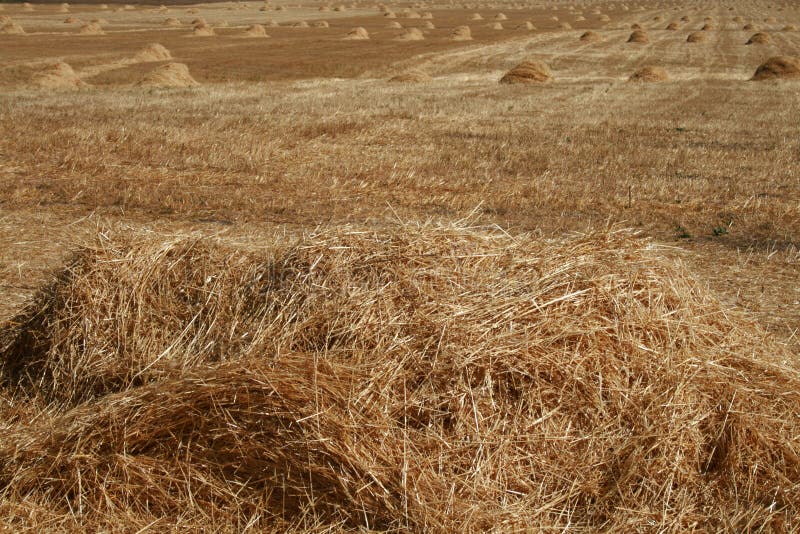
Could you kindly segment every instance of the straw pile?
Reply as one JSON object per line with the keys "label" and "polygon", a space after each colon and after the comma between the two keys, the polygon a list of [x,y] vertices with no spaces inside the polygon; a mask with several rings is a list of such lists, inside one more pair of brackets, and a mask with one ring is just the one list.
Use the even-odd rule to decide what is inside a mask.
{"label": "straw pile", "polygon": [[21,35],[26,33],[23,27],[17,23],[12,21],[3,25],[0,29],[0,33],[10,35]]}
{"label": "straw pile", "polygon": [[504,28],[501,22],[493,22],[486,25],[487,28],[495,30],[503,30]]}
{"label": "straw pile", "polygon": [[768,44],[772,41],[768,33],[759,32],[751,36],[745,45],[760,44]]}
{"label": "straw pile", "polygon": [[216,35],[215,30],[211,26],[204,24],[199,24],[195,26],[191,35],[195,37],[207,37]]}
{"label": "straw pile", "polygon": [[471,29],[467,26],[457,26],[453,31],[450,36],[450,40],[457,41],[467,41],[472,39]]}
{"label": "straw pile", "polygon": [[691,43],[699,43],[708,41],[707,33],[700,31],[690,33],[687,37],[686,42]]}
{"label": "straw pile", "polygon": [[48,66],[43,70],[35,75],[32,80],[34,84],[40,87],[50,89],[76,89],[87,86],[74,71],[71,66],[63,62],[57,62]]}
{"label": "straw pile", "polygon": [[241,37],[250,38],[264,38],[269,37],[265,30],[264,26],[260,24],[252,24],[246,29],[241,33]]}
{"label": "straw pile", "polygon": [[200,84],[191,76],[187,65],[180,63],[169,63],[160,66],[149,72],[139,81],[137,85],[147,87],[175,88],[196,86]]}
{"label": "straw pile", "polygon": [[787,24],[789,25],[785,25],[782,29],[782,31],[790,32],[794,32],[798,31],[798,29],[797,25],[793,24]]}
{"label": "straw pile", "polygon": [[105,35],[105,32],[100,24],[95,22],[90,22],[90,23],[82,26],[79,30],[79,34],[84,35]]}
{"label": "straw pile", "polygon": [[134,57],[135,61],[140,62],[153,62],[164,61],[172,59],[172,56],[169,50],[159,43],[153,43],[138,51]]}
{"label": "straw pile", "polygon": [[424,34],[420,29],[416,28],[408,28],[403,34],[393,39],[399,41],[411,41],[424,40]]}
{"label": "straw pile", "polygon": [[418,83],[430,81],[432,79],[429,74],[421,70],[416,69],[412,69],[391,77],[388,81],[390,82],[405,83]]}
{"label": "straw pile", "polygon": [[581,35],[579,39],[584,42],[600,42],[604,39],[602,37],[599,33],[589,30]]}
{"label": "straw pile", "polygon": [[[790,355],[753,322],[716,302],[681,266],[662,259],[657,248],[622,231],[551,241],[488,230],[408,226],[377,233],[344,229],[312,235],[294,243],[253,251],[200,240],[162,242],[136,237],[104,241],[78,254],[27,310],[0,330],[0,360],[10,402],[0,440],[0,522],[9,527],[68,526],[75,530],[137,530],[155,523],[160,530],[228,531],[351,530],[466,532],[527,529],[609,531],[794,531],[800,527],[800,374],[773,361]],[[38,403],[49,406],[33,418]]]}
{"label": "straw pile", "polygon": [[172,17],[165,19],[164,24],[166,26],[172,27],[176,27],[181,26],[181,23],[179,19]]}
{"label": "straw pile", "polygon": [[541,83],[550,81],[554,78],[547,64],[536,61],[524,61],[509,71],[500,79],[500,83],[514,84],[521,83]]}
{"label": "straw pile", "polygon": [[470,18],[472,20],[483,20],[483,19],[482,15],[478,13],[474,13]]}
{"label": "straw pile", "polygon": [[679,25],[675,22],[670,22],[665,28],[665,30],[672,31],[676,31],[679,29]]}
{"label": "straw pile", "polygon": [[776,56],[769,59],[758,67],[752,79],[758,81],[778,79],[796,79],[800,78],[800,58],[791,56]]}
{"label": "straw pile", "polygon": [[349,31],[343,39],[346,40],[366,40],[370,39],[368,32],[365,28],[361,27],[356,27]]}
{"label": "straw pile", "polygon": [[396,21],[391,21],[387,26],[387,28],[392,29],[401,29],[403,28],[402,24]]}
{"label": "straw pile", "polygon": [[630,76],[629,81],[650,83],[653,82],[660,82],[668,80],[668,74],[662,67],[646,66],[639,69]]}
{"label": "straw pile", "polygon": [[311,26],[315,28],[329,28],[330,26],[328,22],[324,20],[320,20],[322,21],[315,21],[311,23]]}
{"label": "straw pile", "polygon": [[632,32],[627,41],[629,43],[649,43],[649,39],[647,34],[643,31],[639,30],[635,30],[637,31]]}

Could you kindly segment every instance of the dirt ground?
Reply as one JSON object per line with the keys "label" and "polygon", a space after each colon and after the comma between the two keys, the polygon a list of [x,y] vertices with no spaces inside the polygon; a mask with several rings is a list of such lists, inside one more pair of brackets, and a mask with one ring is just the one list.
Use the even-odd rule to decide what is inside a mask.
{"label": "dirt ground", "polygon": [[[800,139],[797,135],[800,81],[750,82],[756,67],[772,55],[800,55],[800,34],[785,27],[800,22],[800,9],[790,2],[734,2],[699,5],[691,2],[592,3],[390,4],[396,19],[365,2],[320,11],[322,3],[225,3],[159,8],[154,6],[40,5],[2,4],[0,14],[24,27],[26,34],[0,36],[0,317],[10,317],[72,248],[106,229],[126,226],[168,234],[222,235],[241,241],[339,223],[379,226],[391,220],[450,220],[467,218],[500,225],[510,232],[537,231],[549,236],[611,225],[635,228],[670,248],[727,302],[753,312],[778,338],[798,348],[800,321]],[[147,89],[134,84],[159,63],[136,62],[133,55],[150,42],[164,45],[201,85],[182,89]],[[555,77],[551,83],[509,86],[497,83],[502,74],[526,58],[547,62]],[[77,90],[41,89],[31,83],[38,72],[56,60],[66,61],[87,85]],[[650,84],[628,82],[629,75],[647,64],[665,68],[669,81]],[[424,70],[433,80],[420,83],[389,83],[390,76],[411,69]],[[404,30],[388,28],[390,22],[424,29],[424,41],[397,41]],[[271,22],[267,38],[240,38],[248,24]],[[701,29],[707,18],[714,24],[705,43],[686,43],[687,34]],[[215,28],[216,37],[190,37],[197,16]],[[648,44],[626,43],[634,23],[649,34]],[[80,35],[80,26],[98,19],[106,35]],[[449,40],[455,26],[469,25],[472,41]],[[744,45],[756,29],[770,34],[771,44]],[[367,29],[370,40],[342,40],[354,26]],[[588,28],[601,34],[603,41],[588,43],[578,38]],[[325,20],[330,27],[294,28],[295,22]],[[167,17],[179,18],[180,27],[163,26]],[[503,13],[502,30],[488,27]],[[664,29],[675,20],[679,30]]]}

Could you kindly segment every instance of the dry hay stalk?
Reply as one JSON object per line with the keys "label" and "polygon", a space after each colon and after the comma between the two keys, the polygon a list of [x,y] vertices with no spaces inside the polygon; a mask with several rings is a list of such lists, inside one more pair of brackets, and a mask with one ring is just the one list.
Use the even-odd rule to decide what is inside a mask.
{"label": "dry hay stalk", "polygon": [[791,56],[776,56],[769,59],[758,67],[751,80],[760,81],[778,79],[796,79],[800,78],[800,58]]}
{"label": "dry hay stalk", "polygon": [[549,530],[797,530],[800,526],[800,373],[775,361],[793,356],[751,320],[717,302],[681,265],[665,260],[659,248],[622,230],[552,241],[488,229],[404,225],[377,233],[344,227],[256,251],[203,240],[158,241],[151,237],[119,237],[80,251],[50,285],[42,289],[26,311],[0,329],[0,363],[8,397],[18,405],[47,406],[37,417],[19,417],[0,430],[0,522],[32,527],[37,513],[81,530],[100,525],[166,525],[195,520],[207,530],[296,528],[437,531],[526,530],[532,523]]}
{"label": "dry hay stalk", "polygon": [[751,36],[745,45],[760,44],[770,44],[771,40],[769,34],[760,32]]}
{"label": "dry hay stalk", "polygon": [[635,30],[637,31],[632,32],[627,41],[629,43],[638,43],[642,44],[645,43],[649,43],[649,37],[645,32],[640,30]]}
{"label": "dry hay stalk", "polygon": [[175,88],[196,86],[200,84],[191,76],[188,66],[182,63],[169,63],[159,66],[148,73],[136,84],[145,87],[160,87],[164,88],[177,87]]}
{"label": "dry hay stalk", "polygon": [[630,76],[629,81],[638,82],[646,82],[646,83],[667,81],[669,78],[667,73],[662,67],[646,66],[639,69]]}
{"label": "dry hay stalk", "polygon": [[500,83],[514,84],[521,83],[539,83],[552,81],[553,77],[548,65],[542,62],[529,60],[521,63],[509,71],[500,79]]}
{"label": "dry hay stalk", "polygon": [[33,83],[39,87],[51,89],[76,89],[88,86],[74,71],[71,66],[63,62],[57,62],[47,67],[33,77]]}
{"label": "dry hay stalk", "polygon": [[472,39],[471,29],[467,26],[457,26],[450,35],[450,39],[454,41],[467,41]]}
{"label": "dry hay stalk", "polygon": [[368,32],[365,28],[361,27],[357,27],[352,29],[351,29],[343,39],[346,40],[369,40],[370,38]]}

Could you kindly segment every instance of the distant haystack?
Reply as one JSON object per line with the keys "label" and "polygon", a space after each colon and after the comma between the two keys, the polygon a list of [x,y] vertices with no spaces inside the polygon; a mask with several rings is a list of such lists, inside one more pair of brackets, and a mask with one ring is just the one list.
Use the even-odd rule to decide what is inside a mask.
{"label": "distant haystack", "polygon": [[190,74],[187,65],[180,63],[169,63],[160,66],[149,72],[136,84],[143,87],[154,87],[171,88],[190,87],[200,85]]}
{"label": "distant haystack", "polygon": [[385,18],[393,19],[397,18],[396,14],[392,11],[387,11],[384,15]]}
{"label": "distant haystack", "polygon": [[603,41],[603,37],[598,33],[590,30],[583,33],[580,37],[580,41],[587,42],[599,42]]}
{"label": "distant haystack", "polygon": [[776,56],[769,59],[758,67],[752,79],[756,81],[762,81],[780,79],[800,79],[800,58],[791,56]]}
{"label": "distant haystack", "polygon": [[169,50],[162,45],[157,43],[153,43],[138,51],[134,57],[135,61],[140,62],[151,62],[166,61],[172,59],[172,56]]}
{"label": "distant haystack", "polygon": [[434,24],[430,21],[425,21],[423,24],[423,28],[426,29],[431,30],[436,28]]}
{"label": "distant haystack", "polygon": [[202,17],[197,17],[191,21],[191,25],[194,26],[203,26],[207,25],[207,24],[206,20]]}
{"label": "distant haystack", "polygon": [[22,35],[26,33],[23,27],[17,23],[12,21],[3,25],[0,29],[0,34],[13,35]]}
{"label": "distant haystack", "polygon": [[318,11],[323,12],[328,12],[331,10],[330,6],[326,5],[323,5],[319,7]]}
{"label": "distant haystack", "polygon": [[54,89],[76,89],[87,86],[74,71],[71,66],[63,62],[57,62],[47,67],[42,71],[35,75],[32,81],[36,85],[43,88]]}
{"label": "distant haystack", "polygon": [[343,39],[346,40],[369,40],[370,38],[368,32],[365,28],[361,27],[356,27],[349,31]]}
{"label": "distant haystack", "polygon": [[394,39],[396,41],[413,41],[424,40],[424,34],[420,29],[416,28],[408,28],[403,35],[399,36]]}
{"label": "distant haystack", "polygon": [[777,19],[774,16],[770,16],[764,19],[764,21],[765,23],[769,24],[773,24],[777,23]]}
{"label": "distant haystack", "polygon": [[308,28],[309,24],[305,20],[301,20],[291,24],[291,27],[296,28]]}
{"label": "distant haystack", "polygon": [[420,19],[421,15],[417,12],[412,10],[405,13],[405,18],[412,19]]}
{"label": "distant haystack", "polygon": [[500,21],[507,20],[507,16],[506,15],[502,13],[498,13],[494,18],[494,20]]}
{"label": "distant haystack", "polygon": [[537,61],[524,61],[509,71],[500,79],[500,83],[512,84],[523,83],[543,83],[552,81],[553,76],[548,66],[544,63]]}
{"label": "distant haystack", "polygon": [[481,14],[477,13],[475,13],[469,18],[472,20],[482,20],[484,19]]}
{"label": "distant haystack", "polygon": [[644,31],[638,30],[632,33],[627,41],[629,43],[641,43],[639,44],[649,43],[649,37]]}
{"label": "distant haystack", "polygon": [[34,11],[34,9],[33,5],[27,2],[24,2],[22,5],[22,10],[25,12],[30,12]]}
{"label": "distant haystack", "polygon": [[177,18],[171,17],[166,19],[165,19],[163,24],[166,26],[171,27],[177,27],[181,26],[181,22]]}
{"label": "distant haystack", "polygon": [[743,18],[740,16],[734,16],[732,20],[735,23],[739,23],[743,22]]}
{"label": "distant haystack", "polygon": [[503,30],[504,28],[501,22],[494,22],[486,25],[487,28],[495,30]]}
{"label": "distant haystack", "polygon": [[742,28],[743,31],[753,31],[757,29],[756,26],[751,23],[746,23]]}
{"label": "distant haystack", "polygon": [[246,29],[242,32],[241,37],[248,38],[265,38],[269,37],[265,30],[264,26],[260,24],[252,24]]}
{"label": "distant haystack", "polygon": [[80,22],[80,20],[72,16],[68,16],[63,22],[66,24],[72,24]]}
{"label": "distant haystack", "polygon": [[610,22],[611,20],[610,16],[604,14],[599,17],[599,19],[600,21],[605,22]]}
{"label": "distant haystack", "polygon": [[789,32],[794,32],[798,31],[798,27],[796,25],[792,24],[788,24],[782,28],[782,31]]}
{"label": "distant haystack", "polygon": [[691,33],[687,36],[686,42],[691,43],[699,43],[708,41],[707,33],[698,31]]}
{"label": "distant haystack", "polygon": [[265,21],[263,25],[268,28],[280,27],[277,21],[273,20],[270,19],[270,20]]}
{"label": "distant haystack", "polygon": [[422,15],[422,19],[427,19],[425,20],[433,19],[434,17],[432,13],[430,12],[424,12]]}
{"label": "distant haystack", "polygon": [[666,26],[665,30],[672,31],[676,31],[679,29],[679,25],[675,22],[671,22]]}
{"label": "distant haystack", "polygon": [[391,21],[387,26],[387,28],[392,29],[401,29],[403,28],[402,24],[396,21]]}
{"label": "distant haystack", "polygon": [[329,28],[330,26],[328,22],[324,20],[320,20],[322,21],[318,21],[312,22],[311,26],[315,28]]}
{"label": "distant haystack", "polygon": [[457,41],[465,41],[472,40],[471,30],[470,30],[469,26],[457,26],[453,31],[450,36],[450,40]]}
{"label": "distant haystack", "polygon": [[417,83],[430,81],[432,79],[430,75],[423,71],[416,69],[412,69],[394,76],[388,80],[389,82],[400,83]]}
{"label": "distant haystack", "polygon": [[62,3],[59,8],[59,12],[64,13],[70,12],[69,11],[69,4],[67,3]]}
{"label": "distant haystack", "polygon": [[633,30],[642,30],[642,26],[636,22],[629,27]]}
{"label": "distant haystack", "polygon": [[82,26],[79,30],[79,34],[84,35],[105,35],[105,32],[100,24],[95,22],[90,23]]}
{"label": "distant haystack", "polygon": [[629,81],[650,83],[655,82],[662,82],[668,80],[668,74],[662,67],[646,66],[634,72],[635,73],[629,77]]}
{"label": "distant haystack", "polygon": [[213,27],[203,24],[201,25],[196,25],[193,30],[192,36],[197,37],[207,37],[216,35],[215,31],[214,31]]}
{"label": "distant haystack", "polygon": [[702,26],[701,31],[712,31],[717,29],[715,25],[711,23],[707,23]]}
{"label": "distant haystack", "polygon": [[563,22],[559,25],[562,30],[571,30],[574,28],[567,22]]}
{"label": "distant haystack", "polygon": [[771,40],[770,36],[762,31],[751,36],[745,45],[762,44],[770,44]]}
{"label": "distant haystack", "polygon": [[530,21],[527,21],[517,27],[519,29],[531,30],[535,30],[537,29],[535,25]]}

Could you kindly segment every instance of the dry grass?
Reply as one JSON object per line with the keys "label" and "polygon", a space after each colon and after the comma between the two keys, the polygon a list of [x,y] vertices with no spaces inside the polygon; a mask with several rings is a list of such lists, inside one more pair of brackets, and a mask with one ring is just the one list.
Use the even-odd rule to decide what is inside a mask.
{"label": "dry grass", "polygon": [[[259,250],[194,239],[163,242],[140,236],[105,239],[78,253],[22,314],[2,330],[3,373],[13,411],[0,443],[3,520],[9,528],[32,527],[38,517],[86,528],[123,522],[135,529],[157,520],[168,526],[199,518],[214,529],[359,526],[391,530],[522,528],[533,520],[543,527],[570,528],[797,528],[800,375],[779,362],[790,355],[752,322],[720,305],[678,265],[662,259],[659,249],[622,231],[550,240],[486,229],[402,225],[379,232],[342,228]],[[20,414],[45,403],[49,408],[33,423]]]}

